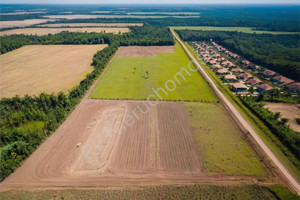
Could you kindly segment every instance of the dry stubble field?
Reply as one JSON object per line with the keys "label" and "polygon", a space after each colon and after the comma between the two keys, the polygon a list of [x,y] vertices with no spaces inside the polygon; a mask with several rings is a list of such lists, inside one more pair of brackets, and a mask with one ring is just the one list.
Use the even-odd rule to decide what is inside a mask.
{"label": "dry stubble field", "polygon": [[0,21],[0,28],[18,27],[22,27],[29,26],[37,24],[45,23],[51,21],[56,21],[52,19],[27,19],[29,20],[17,21]]}
{"label": "dry stubble field", "polygon": [[39,35],[39,36],[51,34],[55,34],[59,33],[63,31],[76,32],[89,32],[87,33],[95,32],[99,33],[103,32],[110,33],[116,33],[114,34],[121,33],[125,33],[131,31],[127,28],[106,28],[108,27],[102,28],[91,28],[85,27],[87,28],[28,28],[18,29],[8,30],[0,32],[0,36],[17,34],[34,35]]}
{"label": "dry stubble field", "polygon": [[139,26],[143,26],[143,23],[61,23],[59,24],[47,24],[37,25],[40,27],[73,27],[122,27]]}
{"label": "dry stubble field", "polygon": [[83,79],[87,73],[91,72],[93,69],[90,64],[93,56],[96,52],[102,49],[108,45],[28,45],[0,56],[1,63],[0,84],[0,97],[12,97],[16,95],[22,96],[27,94],[30,95],[38,95],[43,92],[52,93],[52,92],[56,93],[61,91],[66,92],[71,89]]}

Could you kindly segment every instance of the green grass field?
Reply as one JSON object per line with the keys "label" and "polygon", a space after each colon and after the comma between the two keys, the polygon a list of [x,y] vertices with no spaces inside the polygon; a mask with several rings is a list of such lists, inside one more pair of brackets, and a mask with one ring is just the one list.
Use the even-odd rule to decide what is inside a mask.
{"label": "green grass field", "polygon": [[212,31],[235,31],[247,33],[265,34],[298,34],[300,33],[294,32],[284,32],[270,31],[266,31],[252,30],[252,28],[250,27],[221,27],[203,26],[180,26],[176,27],[169,27],[172,28],[174,30],[195,30]]}
{"label": "green grass field", "polygon": [[[197,71],[193,72],[188,69],[189,60],[180,45],[176,43],[175,48],[175,53],[162,53],[153,57],[123,57],[115,58],[107,70],[100,79],[98,84],[91,95],[91,98],[102,99],[147,99],[149,95],[155,95],[150,98],[153,99],[160,99],[153,91],[153,87],[156,91],[159,88],[163,88],[167,93],[167,95],[161,90],[157,93],[161,96],[162,100],[175,100],[208,101],[217,101],[217,98],[202,76]],[[173,91],[167,90],[165,83],[169,80],[173,81],[176,85],[176,89]],[[184,70],[182,73],[186,79],[185,81],[180,75],[176,76],[179,81],[178,83],[174,77],[181,69],[184,68],[190,73],[190,77]],[[168,81],[167,85],[170,89],[174,89],[174,84]],[[192,65],[190,65],[192,69],[196,68]]]}
{"label": "green grass field", "polygon": [[[27,191],[17,190],[0,193],[1,198],[9,200],[16,199],[20,200],[25,199],[48,199],[59,200],[66,199],[64,200],[75,199],[114,199],[133,200],[131,199],[148,200],[160,199],[169,200],[179,200],[202,199],[207,199],[222,200],[226,199],[257,200],[286,200],[271,190],[261,186],[255,185],[233,186],[201,185],[195,184],[197,185],[178,186],[174,185],[139,187],[130,188],[122,187],[124,188],[96,189],[83,189],[77,190],[73,189],[59,190],[47,190]],[[289,200],[296,200],[297,196],[287,190],[284,197],[290,197]]]}
{"label": "green grass field", "polygon": [[207,103],[195,103],[187,102],[183,104],[187,113],[190,126],[193,128],[196,145],[199,150],[205,171],[209,173],[224,173],[232,175],[250,175],[265,176],[265,170],[258,158],[248,145],[243,139],[239,131],[230,119],[221,104]]}

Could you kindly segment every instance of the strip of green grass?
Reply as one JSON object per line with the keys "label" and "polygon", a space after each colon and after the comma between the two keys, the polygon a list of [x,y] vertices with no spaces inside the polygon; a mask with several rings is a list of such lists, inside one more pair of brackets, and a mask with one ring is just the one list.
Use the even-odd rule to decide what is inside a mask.
{"label": "strip of green grass", "polygon": [[271,31],[267,31],[253,30],[253,28],[249,27],[221,27],[203,26],[179,26],[177,27],[169,27],[172,28],[174,30],[194,30],[211,31],[235,31],[247,33],[265,34],[276,34],[274,35],[281,34],[300,34],[296,32],[283,32]]}
{"label": "strip of green grass", "polygon": [[196,145],[201,155],[201,159],[203,160],[204,170],[209,173],[223,173],[231,175],[249,175],[264,176],[266,175],[265,170],[258,158],[242,137],[237,128],[230,119],[221,104],[205,103],[197,103],[185,102],[183,105],[187,113],[189,124],[193,129]]}
{"label": "strip of green grass", "polygon": [[[159,93],[163,100],[178,100],[201,101],[205,101],[214,102],[218,100],[217,98],[203,77],[197,72],[193,72],[188,69],[189,60],[179,43],[174,46],[175,50],[175,53],[162,53],[153,57],[125,57],[115,58],[107,70],[100,79],[98,84],[91,95],[91,98],[102,99],[147,99],[149,95],[154,94],[153,89],[163,88],[167,92],[167,96],[161,89]],[[176,82],[176,89],[173,91],[167,91],[165,83],[169,80]],[[176,76],[181,84],[180,85],[173,76],[183,68],[190,72],[190,76],[185,72],[182,73],[186,79],[185,81],[180,75]],[[170,81],[167,86],[173,90],[174,86]],[[150,99],[155,99],[160,98],[156,95]],[[193,65],[190,68],[195,69]]]}
{"label": "strip of green grass", "polygon": [[117,199],[130,200],[134,199],[143,200],[152,200],[156,199],[173,200],[207,199],[220,200],[228,199],[253,200],[278,200],[274,194],[266,188],[258,185],[234,186],[199,185],[197,185],[175,186],[177,185],[156,186],[128,188],[103,189],[91,190],[48,190],[26,191],[17,190],[0,193],[1,198],[9,200],[12,199],[16,199],[20,200],[25,199],[51,199],[55,200],[68,199],[105,199],[110,200]]}
{"label": "strip of green grass", "polygon": [[[271,135],[264,132],[261,127],[265,130],[269,129],[254,115],[244,106],[243,106],[241,102],[238,104],[239,99],[232,94],[229,90],[222,82],[217,75],[215,75],[213,71],[211,71],[207,65],[205,65],[201,64],[201,65],[206,72],[216,85],[218,88],[227,98],[236,108],[245,119],[250,123],[252,127],[265,143],[277,157],[293,175],[299,182],[300,180],[300,172],[297,168],[285,155],[276,145],[272,140]],[[197,53],[189,44],[185,42],[185,45],[194,56],[197,57]]]}
{"label": "strip of green grass", "polygon": [[289,189],[281,185],[272,185],[265,187],[268,188],[278,199],[283,200],[299,200],[299,196],[298,196],[290,191]]}

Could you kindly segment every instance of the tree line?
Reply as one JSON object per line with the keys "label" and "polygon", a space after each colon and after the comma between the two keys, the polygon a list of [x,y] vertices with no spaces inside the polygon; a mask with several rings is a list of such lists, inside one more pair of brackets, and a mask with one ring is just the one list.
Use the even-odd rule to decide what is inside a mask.
{"label": "tree line", "polygon": [[[281,113],[274,113],[264,108],[264,103],[259,101],[263,98],[261,96],[255,97],[251,97],[239,96],[239,98],[243,104],[257,116],[258,116],[261,121],[269,128],[273,135],[275,135],[278,139],[293,155],[293,156],[289,155],[288,151],[283,150],[284,153],[285,151],[286,156],[300,169],[299,163],[300,159],[300,135],[292,129],[290,128],[286,125],[287,121],[284,117],[280,122],[279,118]],[[297,159],[297,161],[294,160]]]}
{"label": "tree line", "polygon": [[300,67],[300,39],[298,34],[286,35],[258,34],[251,34],[238,32],[216,31],[206,31],[184,30],[178,30],[177,32],[182,39],[186,41],[202,41],[200,40],[208,41],[212,39],[220,44],[229,50],[230,50],[259,65],[266,67],[292,79],[299,81]]}
{"label": "tree line", "polygon": [[130,27],[130,32],[122,34],[102,33],[87,33],[69,32],[65,31],[58,34],[53,35],[51,34],[43,36],[31,35],[15,35],[0,37],[1,41],[0,46],[0,54],[8,52],[26,45],[43,44],[43,45],[52,44],[108,44],[117,43],[122,46],[137,45],[174,45],[175,42],[169,31],[168,27],[157,27],[145,26],[139,27]]}
{"label": "tree line", "polygon": [[[108,34],[84,33],[76,33],[64,32],[56,35],[40,36],[28,36],[20,35],[1,37],[1,41],[0,48],[2,53],[7,52],[28,44],[97,44],[108,43],[108,47],[96,53],[93,58],[92,65],[94,69],[91,73],[67,94],[62,93],[54,94],[47,94],[43,93],[38,96],[26,96],[22,97],[16,96],[12,98],[2,98],[0,101],[0,110],[1,114],[0,119],[0,158],[0,181],[2,181],[18,167],[24,159],[30,155],[38,146],[41,142],[45,140],[51,133],[55,131],[82,98],[93,82],[101,73],[121,44],[121,38],[126,36],[128,43],[122,43],[128,45],[134,43],[140,45],[146,45],[175,44],[171,34],[167,28],[155,28],[154,33],[152,27],[134,28],[134,32],[127,36]],[[134,41],[135,35],[137,40]],[[162,36],[161,40],[158,36]]]}

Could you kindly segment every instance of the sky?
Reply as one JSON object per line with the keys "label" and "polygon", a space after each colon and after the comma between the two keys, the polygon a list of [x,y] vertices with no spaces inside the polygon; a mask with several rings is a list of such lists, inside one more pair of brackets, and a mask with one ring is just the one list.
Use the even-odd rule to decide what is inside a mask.
{"label": "sky", "polygon": [[8,0],[0,0],[1,5],[2,4],[296,4],[300,5],[300,0],[209,0],[211,1],[203,0],[62,0]]}

